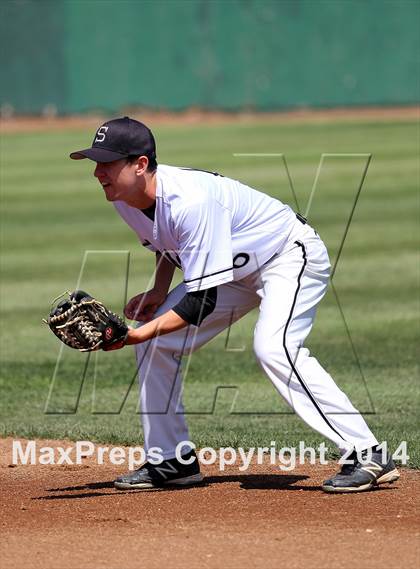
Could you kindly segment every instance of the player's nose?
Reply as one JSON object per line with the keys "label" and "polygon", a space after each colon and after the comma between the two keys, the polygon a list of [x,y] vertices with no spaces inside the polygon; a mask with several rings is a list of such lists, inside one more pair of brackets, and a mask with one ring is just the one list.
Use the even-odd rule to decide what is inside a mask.
{"label": "player's nose", "polygon": [[100,163],[96,163],[96,166],[94,172],[94,177],[99,178],[102,172],[102,164]]}

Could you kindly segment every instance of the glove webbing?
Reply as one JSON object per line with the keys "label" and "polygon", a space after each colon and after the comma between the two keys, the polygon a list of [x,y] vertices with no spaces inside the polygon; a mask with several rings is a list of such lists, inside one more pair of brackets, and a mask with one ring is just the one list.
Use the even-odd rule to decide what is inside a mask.
{"label": "glove webbing", "polygon": [[[104,306],[99,302],[95,300],[87,300],[81,301],[59,315],[54,316],[50,318],[50,324],[54,326],[60,339],[64,342],[81,351],[89,351],[97,349],[102,342],[102,334],[96,330],[90,319],[93,315],[98,322],[99,319],[97,314],[91,312],[88,314],[84,307],[90,305],[102,312]],[[81,336],[89,346],[88,348],[83,348],[83,345],[77,335]],[[70,319],[75,312],[79,313],[76,317]],[[61,326],[57,323],[65,321]]]}

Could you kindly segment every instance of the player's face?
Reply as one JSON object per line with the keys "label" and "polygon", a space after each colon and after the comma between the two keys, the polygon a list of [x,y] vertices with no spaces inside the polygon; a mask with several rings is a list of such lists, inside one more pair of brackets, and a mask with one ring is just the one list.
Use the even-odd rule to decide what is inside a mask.
{"label": "player's face", "polygon": [[124,159],[106,163],[97,163],[94,174],[100,183],[104,191],[108,201],[122,200],[130,204],[131,199],[138,190],[138,178],[136,175],[136,168],[135,163],[131,163]]}

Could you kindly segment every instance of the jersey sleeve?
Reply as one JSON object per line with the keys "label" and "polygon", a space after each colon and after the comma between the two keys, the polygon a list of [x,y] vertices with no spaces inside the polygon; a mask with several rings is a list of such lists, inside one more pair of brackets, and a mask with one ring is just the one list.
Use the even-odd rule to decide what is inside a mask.
{"label": "jersey sleeve", "polygon": [[179,255],[184,275],[184,282],[187,293],[207,289],[233,280],[233,266],[231,224],[231,212],[213,199],[191,204],[180,213],[176,222],[177,239],[179,244]]}

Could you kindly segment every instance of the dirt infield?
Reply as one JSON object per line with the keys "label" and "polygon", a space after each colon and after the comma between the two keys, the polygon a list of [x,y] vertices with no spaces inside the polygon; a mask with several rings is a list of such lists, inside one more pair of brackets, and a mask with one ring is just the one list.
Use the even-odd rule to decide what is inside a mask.
{"label": "dirt infield", "polygon": [[[357,121],[388,120],[392,121],[405,120],[420,120],[420,107],[416,106],[409,107],[370,107],[323,109],[304,109],[279,112],[242,112],[233,113],[192,109],[176,113],[163,111],[153,112],[148,109],[129,109],[123,110],[116,115],[127,114],[155,127],[159,125],[230,124],[276,123],[280,124],[292,122],[303,123],[319,123],[335,121]],[[0,123],[0,132],[5,133],[70,129],[93,128],[111,117],[103,114],[90,114],[78,116],[56,117],[47,116],[43,117],[19,116],[3,117]]]}
{"label": "dirt infield", "polygon": [[[164,490],[152,492],[115,491],[111,481],[126,468],[106,464],[97,466],[89,457],[80,465],[12,466],[12,438],[0,440],[1,458],[0,463],[2,568],[23,567],[28,568],[123,568],[146,567],[150,569],[166,567],[217,568],[277,568],[283,565],[289,569],[346,568],[417,568],[420,558],[418,513],[420,472],[403,469],[400,481],[369,493],[353,495],[326,495],[319,490],[320,482],[336,469],[336,465],[320,466],[301,466],[292,472],[282,472],[273,465],[256,465],[244,473],[232,466],[221,472],[214,466],[202,468],[206,477],[204,485],[184,490]],[[73,443],[58,441],[38,441],[38,446],[66,446]]]}

